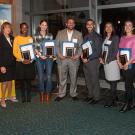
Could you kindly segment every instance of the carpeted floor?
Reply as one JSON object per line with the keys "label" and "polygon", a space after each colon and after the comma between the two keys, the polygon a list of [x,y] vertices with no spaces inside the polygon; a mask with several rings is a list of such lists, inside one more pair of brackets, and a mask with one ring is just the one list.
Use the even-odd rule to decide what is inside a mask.
{"label": "carpeted floor", "polygon": [[67,97],[60,102],[55,102],[54,100],[54,96],[50,103],[40,104],[39,102],[39,98],[37,94],[33,95],[32,103],[30,103],[22,104],[21,102],[17,103],[10,103],[10,101],[7,105],[7,109],[4,109],[0,108],[0,135],[135,135],[135,110],[133,110],[129,112],[123,114],[118,112],[119,108],[120,107],[110,108],[104,108],[102,104],[94,105],[90,105],[84,102],[80,101],[72,101],[71,98]]}

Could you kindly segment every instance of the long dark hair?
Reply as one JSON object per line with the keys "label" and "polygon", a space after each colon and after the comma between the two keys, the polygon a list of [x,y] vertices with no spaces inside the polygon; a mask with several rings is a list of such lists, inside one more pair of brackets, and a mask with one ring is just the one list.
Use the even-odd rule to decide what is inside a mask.
{"label": "long dark hair", "polygon": [[112,32],[110,38],[111,40],[112,38],[116,33],[114,26],[112,22],[106,22],[104,26],[103,38],[105,39],[107,35],[107,32],[105,30],[106,25],[109,24],[112,26]]}
{"label": "long dark hair", "polygon": [[[41,20],[39,24],[41,25],[43,22],[46,22],[48,26],[48,21],[44,19],[42,20]],[[37,32],[39,34],[41,30],[40,26],[38,26],[36,30],[36,34]],[[50,33],[49,32],[48,28],[47,27],[46,34]]]}

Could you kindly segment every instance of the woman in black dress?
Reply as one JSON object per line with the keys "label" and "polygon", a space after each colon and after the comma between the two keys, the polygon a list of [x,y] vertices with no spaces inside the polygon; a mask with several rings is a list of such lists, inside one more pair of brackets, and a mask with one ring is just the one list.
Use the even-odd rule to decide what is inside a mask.
{"label": "woman in black dress", "polygon": [[21,45],[25,45],[33,43],[33,41],[32,37],[28,35],[28,28],[29,30],[28,24],[24,22],[20,24],[20,35],[16,36],[14,40],[13,47],[13,53],[16,59],[16,80],[18,80],[20,84],[20,86],[22,97],[22,103],[27,102],[31,102],[31,82],[35,77],[35,68],[33,60],[29,60],[24,58],[23,57],[21,53],[20,48]]}
{"label": "woman in black dress", "polygon": [[1,106],[5,108],[6,106],[5,98],[6,90],[7,88],[8,90],[8,99],[14,102],[18,101],[17,100],[12,98],[11,96],[12,84],[12,80],[14,80],[15,66],[15,59],[13,55],[12,42],[13,44],[13,37],[11,35],[11,24],[9,22],[5,22],[1,27],[0,44],[0,74],[1,90],[2,95],[1,102]]}

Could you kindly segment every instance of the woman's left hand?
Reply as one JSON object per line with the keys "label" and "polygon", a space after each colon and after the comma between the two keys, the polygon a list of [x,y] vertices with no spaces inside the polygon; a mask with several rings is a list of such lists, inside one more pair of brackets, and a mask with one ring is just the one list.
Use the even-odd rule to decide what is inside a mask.
{"label": "woman's left hand", "polygon": [[55,58],[51,55],[48,57],[51,59]]}
{"label": "woman's left hand", "polygon": [[128,65],[130,64],[126,63],[123,68],[125,69],[123,70],[127,70],[128,69]]}

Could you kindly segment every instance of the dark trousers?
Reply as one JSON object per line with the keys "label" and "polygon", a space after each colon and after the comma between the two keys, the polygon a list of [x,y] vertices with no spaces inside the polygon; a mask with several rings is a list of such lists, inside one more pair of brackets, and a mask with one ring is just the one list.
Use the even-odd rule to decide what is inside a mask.
{"label": "dark trousers", "polygon": [[112,101],[113,99],[113,101],[117,99],[117,89],[116,91],[117,87],[117,81],[111,81],[110,84],[110,90],[111,88],[110,97]]}
{"label": "dark trousers", "polygon": [[133,81],[134,81],[135,73],[135,64],[132,64],[132,68],[125,71],[124,69],[123,72],[125,83],[125,102],[127,103],[131,103],[132,105],[133,101],[133,99],[134,95],[133,97],[134,93],[133,95],[134,90]]}
{"label": "dark trousers", "polygon": [[30,99],[31,97],[31,80],[24,79],[19,81],[20,82],[20,86],[22,99],[27,99],[25,98]]}
{"label": "dark trousers", "polygon": [[106,98],[107,102],[113,102],[117,100],[117,89],[116,91],[117,87],[117,81],[109,81],[110,85],[110,89],[109,94]]}
{"label": "dark trousers", "polygon": [[83,67],[85,78],[86,83],[88,90],[89,95],[88,96],[89,98],[93,98],[95,100],[99,100],[100,98],[100,91],[99,76],[99,60],[97,59],[93,60],[92,60],[87,63],[83,65]]}

